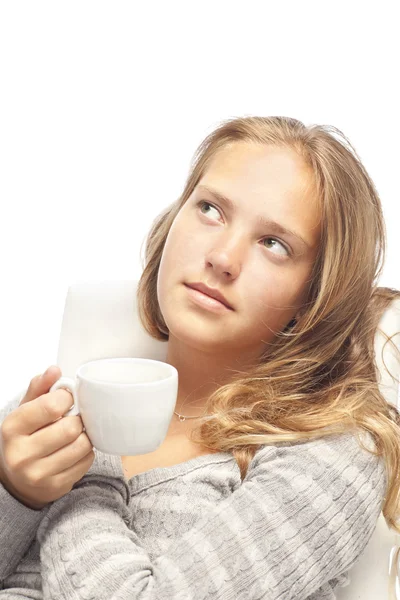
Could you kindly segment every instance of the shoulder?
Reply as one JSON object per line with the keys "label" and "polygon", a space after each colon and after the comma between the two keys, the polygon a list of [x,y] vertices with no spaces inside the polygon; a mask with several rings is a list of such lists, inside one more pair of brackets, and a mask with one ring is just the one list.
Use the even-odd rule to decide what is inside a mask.
{"label": "shoulder", "polygon": [[349,487],[356,491],[360,498],[363,494],[367,495],[374,492],[375,496],[382,501],[385,494],[387,482],[384,458],[380,456],[375,456],[367,449],[363,448],[361,444],[372,450],[376,450],[371,434],[361,431],[324,436],[326,437],[298,442],[284,442],[274,445],[264,445],[258,450],[249,466],[248,472],[244,481],[259,481],[270,478],[272,473],[276,482],[289,480],[292,487],[302,488],[312,483],[323,490],[330,490],[333,497],[337,497]]}

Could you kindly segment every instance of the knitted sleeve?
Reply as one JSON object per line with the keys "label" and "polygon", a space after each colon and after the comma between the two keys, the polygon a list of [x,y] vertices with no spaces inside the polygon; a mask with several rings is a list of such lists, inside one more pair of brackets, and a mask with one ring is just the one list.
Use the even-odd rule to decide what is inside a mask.
{"label": "knitted sleeve", "polygon": [[101,472],[88,474],[69,494],[54,502],[39,526],[37,538],[41,546],[41,565],[44,599],[149,600],[222,600],[235,599],[301,600],[307,598],[336,597],[326,592],[341,579],[340,575],[352,566],[364,550],[376,526],[385,494],[386,478],[383,460],[362,449],[353,434],[342,434],[298,444],[288,443],[278,446],[263,446],[254,456],[246,477],[239,488],[205,514],[201,515],[193,528],[175,539],[164,554],[151,560],[134,528],[135,515],[129,512],[129,494],[115,459],[104,461]]}
{"label": "knitted sleeve", "polygon": [[[40,511],[31,509],[20,502],[5,489],[0,481],[0,589],[2,589],[2,581],[8,577],[15,569],[21,559],[28,549],[31,543],[35,538],[38,526],[47,508],[46,507]],[[26,389],[16,395],[10,402],[0,409],[0,425],[11,411],[18,407],[21,399],[26,394]]]}

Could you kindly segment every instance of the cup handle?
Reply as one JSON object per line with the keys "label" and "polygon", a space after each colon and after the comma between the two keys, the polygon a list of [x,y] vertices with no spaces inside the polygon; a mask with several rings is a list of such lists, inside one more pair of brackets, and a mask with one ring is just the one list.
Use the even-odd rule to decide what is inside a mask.
{"label": "cup handle", "polygon": [[56,390],[61,388],[71,392],[74,400],[74,404],[62,417],[79,415],[80,413],[76,388],[76,382],[72,379],[68,377],[61,377],[56,381],[50,389],[49,392],[52,392]]}

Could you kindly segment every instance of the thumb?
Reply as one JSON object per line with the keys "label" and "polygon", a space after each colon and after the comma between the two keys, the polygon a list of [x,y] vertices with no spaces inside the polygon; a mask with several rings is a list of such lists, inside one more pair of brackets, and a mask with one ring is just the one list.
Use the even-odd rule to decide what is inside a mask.
{"label": "thumb", "polygon": [[53,384],[61,377],[62,373],[60,368],[55,365],[51,365],[42,375],[38,375],[31,380],[30,384],[26,393],[22,400],[20,401],[20,405],[30,401],[37,398],[42,395],[48,393]]}

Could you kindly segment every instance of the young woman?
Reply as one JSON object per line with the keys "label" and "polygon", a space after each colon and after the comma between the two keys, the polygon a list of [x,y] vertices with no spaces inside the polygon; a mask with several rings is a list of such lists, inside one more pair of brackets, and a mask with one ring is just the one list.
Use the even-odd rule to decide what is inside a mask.
{"label": "young woman", "polygon": [[335,589],[349,582],[347,574],[370,540],[381,510],[388,525],[399,532],[400,413],[379,392],[374,361],[374,337],[381,314],[400,291],[376,286],[385,258],[385,228],[378,192],[348,140],[336,127],[307,126],[295,119],[283,117],[250,117],[226,120],[200,144],[182,195],[155,220],[147,239],[146,261],[137,292],[140,319],[150,336],[168,342],[167,361],[179,370],[179,388],[175,414],[163,445],[148,455],[121,458],[93,451],[79,417],[59,419],[73,403],[69,391],[47,392],[62,373],[54,368],[42,378],[34,378],[20,406],[9,405],[3,413],[0,446],[1,597],[13,598],[78,599],[274,599],[335,599]]}

